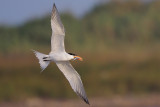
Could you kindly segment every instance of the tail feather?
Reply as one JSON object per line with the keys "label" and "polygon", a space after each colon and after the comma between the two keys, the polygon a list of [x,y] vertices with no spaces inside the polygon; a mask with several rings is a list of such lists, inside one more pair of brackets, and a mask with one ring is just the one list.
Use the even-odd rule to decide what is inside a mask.
{"label": "tail feather", "polygon": [[51,62],[43,59],[48,57],[48,55],[44,54],[41,53],[34,50],[33,51],[38,59],[39,59],[39,63],[41,68],[41,73],[49,64]]}

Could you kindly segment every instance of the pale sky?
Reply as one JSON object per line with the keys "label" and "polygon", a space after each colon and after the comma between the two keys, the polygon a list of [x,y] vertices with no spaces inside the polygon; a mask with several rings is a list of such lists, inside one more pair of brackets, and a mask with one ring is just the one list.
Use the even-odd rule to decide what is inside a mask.
{"label": "pale sky", "polygon": [[75,16],[79,17],[84,15],[87,12],[91,10],[94,6],[99,4],[100,2],[105,1],[110,1],[108,0],[0,0],[0,25],[15,25],[22,24],[27,21],[33,18],[40,17],[41,17],[51,12],[54,1],[55,2],[57,7],[60,12],[68,11],[72,12]]}

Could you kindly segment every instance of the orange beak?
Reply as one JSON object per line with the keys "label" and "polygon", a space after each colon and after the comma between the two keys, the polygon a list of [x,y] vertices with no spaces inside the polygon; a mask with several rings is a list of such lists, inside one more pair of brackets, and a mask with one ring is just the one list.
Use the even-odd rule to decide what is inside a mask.
{"label": "orange beak", "polygon": [[79,56],[74,56],[74,58],[79,60],[82,61],[84,61],[82,60],[84,59]]}

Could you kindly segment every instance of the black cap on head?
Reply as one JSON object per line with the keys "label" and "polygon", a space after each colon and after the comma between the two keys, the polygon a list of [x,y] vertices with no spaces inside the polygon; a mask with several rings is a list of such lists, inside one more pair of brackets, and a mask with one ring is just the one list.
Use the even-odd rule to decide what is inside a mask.
{"label": "black cap on head", "polygon": [[71,53],[67,53],[74,56],[76,56],[78,55]]}

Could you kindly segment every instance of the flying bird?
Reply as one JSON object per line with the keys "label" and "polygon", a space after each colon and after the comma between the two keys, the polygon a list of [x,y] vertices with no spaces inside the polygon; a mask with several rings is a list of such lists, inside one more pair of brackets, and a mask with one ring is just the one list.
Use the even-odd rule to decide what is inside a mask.
{"label": "flying bird", "polygon": [[75,54],[71,53],[67,53],[65,50],[64,42],[65,34],[65,30],[60,18],[60,16],[57,9],[55,3],[53,6],[51,17],[51,27],[52,31],[51,44],[51,51],[48,55],[44,54],[41,53],[34,50],[33,50],[36,56],[39,60],[40,65],[41,69],[41,72],[48,66],[50,62],[55,62],[58,67],[60,70],[64,75],[66,77],[75,93],[82,98],[88,105],[89,103],[89,102],[83,86],[83,84],[81,80],[80,76],[77,72],[72,66],[69,61],[72,60],[77,60],[75,59],[82,61],[83,59]]}

